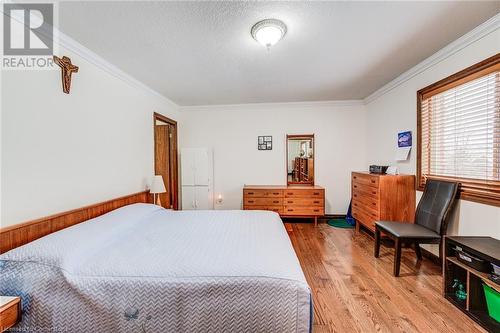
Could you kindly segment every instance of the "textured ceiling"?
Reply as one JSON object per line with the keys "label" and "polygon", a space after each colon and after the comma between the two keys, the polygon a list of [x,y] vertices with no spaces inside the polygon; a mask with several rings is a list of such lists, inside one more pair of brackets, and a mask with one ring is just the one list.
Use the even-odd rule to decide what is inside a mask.
{"label": "textured ceiling", "polygon": [[[359,99],[365,97],[386,83],[500,11],[500,2],[241,2],[72,2],[59,3],[60,29],[107,60],[180,105],[198,105]],[[283,20],[288,25],[288,32],[284,39],[268,52],[250,37],[250,28],[256,21],[271,17]]]}

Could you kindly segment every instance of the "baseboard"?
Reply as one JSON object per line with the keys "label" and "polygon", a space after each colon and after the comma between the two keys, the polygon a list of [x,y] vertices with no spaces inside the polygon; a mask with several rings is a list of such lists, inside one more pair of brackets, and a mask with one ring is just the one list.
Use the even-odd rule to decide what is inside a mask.
{"label": "baseboard", "polygon": [[344,214],[326,214],[322,217],[319,218],[322,219],[329,219],[327,220],[334,219],[345,219],[346,217],[346,215]]}

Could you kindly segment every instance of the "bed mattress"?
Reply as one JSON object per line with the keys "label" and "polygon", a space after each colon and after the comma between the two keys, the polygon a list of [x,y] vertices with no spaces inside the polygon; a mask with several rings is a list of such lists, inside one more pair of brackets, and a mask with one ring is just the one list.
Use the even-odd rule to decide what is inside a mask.
{"label": "bed mattress", "polygon": [[22,297],[23,321],[16,327],[25,332],[57,331],[72,332],[310,332],[311,304],[310,291],[281,219],[276,213],[260,211],[171,211],[147,203],[126,206],[99,217],[49,235],[0,256],[0,293],[4,295],[18,295]]}

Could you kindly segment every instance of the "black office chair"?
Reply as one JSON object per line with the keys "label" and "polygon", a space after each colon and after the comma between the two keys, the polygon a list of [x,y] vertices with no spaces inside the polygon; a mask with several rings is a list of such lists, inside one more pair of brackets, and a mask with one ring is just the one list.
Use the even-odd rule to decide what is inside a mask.
{"label": "black office chair", "polygon": [[442,251],[442,238],[446,234],[447,226],[447,219],[459,190],[459,184],[457,183],[433,180],[428,179],[422,197],[418,205],[415,216],[415,223],[405,223],[399,222],[379,221],[375,223],[375,240],[374,255],[377,259],[379,256],[381,232],[394,240],[395,244],[394,269],[394,276],[399,276],[401,256],[401,250],[402,242],[406,244],[410,243],[414,244],[416,255],[418,260],[422,259],[419,244],[439,244],[439,257],[442,261],[441,255]]}

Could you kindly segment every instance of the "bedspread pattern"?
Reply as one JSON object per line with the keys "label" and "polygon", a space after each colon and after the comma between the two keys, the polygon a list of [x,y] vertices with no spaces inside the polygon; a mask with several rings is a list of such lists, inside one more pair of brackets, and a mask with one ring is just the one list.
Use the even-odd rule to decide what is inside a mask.
{"label": "bedspread pattern", "polygon": [[93,220],[50,235],[0,256],[0,292],[4,295],[22,295],[23,321],[16,328],[24,331],[37,332],[57,331],[70,332],[308,332],[310,316],[310,292],[281,221],[275,214],[266,212],[171,212],[152,205],[137,204],[122,208]]}

